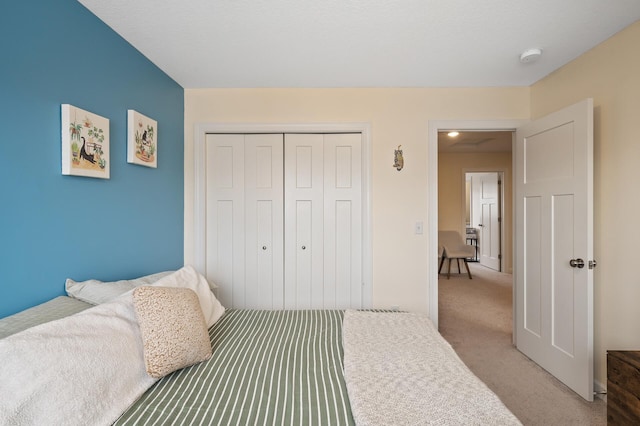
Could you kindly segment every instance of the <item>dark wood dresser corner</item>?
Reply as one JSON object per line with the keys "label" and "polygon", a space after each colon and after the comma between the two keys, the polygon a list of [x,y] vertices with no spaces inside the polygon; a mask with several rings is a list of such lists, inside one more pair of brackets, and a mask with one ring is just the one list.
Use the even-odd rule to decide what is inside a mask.
{"label": "dark wood dresser corner", "polygon": [[607,425],[640,425],[640,351],[607,351]]}

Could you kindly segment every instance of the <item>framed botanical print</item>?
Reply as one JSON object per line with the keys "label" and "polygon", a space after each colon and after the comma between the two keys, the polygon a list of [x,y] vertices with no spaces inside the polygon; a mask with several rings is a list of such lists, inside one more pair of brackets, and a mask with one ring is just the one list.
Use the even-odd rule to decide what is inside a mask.
{"label": "framed botanical print", "polygon": [[109,119],[103,117],[68,104],[61,104],[62,132],[62,174],[106,179],[110,179],[109,134]]}
{"label": "framed botanical print", "polygon": [[133,110],[128,110],[128,129],[127,160],[129,163],[136,164],[148,167],[157,168],[157,122],[154,120],[140,113]]}

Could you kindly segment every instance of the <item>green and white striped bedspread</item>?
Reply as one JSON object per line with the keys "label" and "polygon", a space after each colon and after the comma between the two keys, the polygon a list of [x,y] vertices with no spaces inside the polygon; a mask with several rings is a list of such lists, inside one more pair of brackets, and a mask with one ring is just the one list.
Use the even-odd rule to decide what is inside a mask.
{"label": "green and white striped bedspread", "polygon": [[115,424],[122,425],[354,425],[343,374],[342,324],[344,312],[335,310],[303,311],[275,311],[230,310],[209,330],[214,354],[209,361],[178,371],[160,380],[141,397]]}

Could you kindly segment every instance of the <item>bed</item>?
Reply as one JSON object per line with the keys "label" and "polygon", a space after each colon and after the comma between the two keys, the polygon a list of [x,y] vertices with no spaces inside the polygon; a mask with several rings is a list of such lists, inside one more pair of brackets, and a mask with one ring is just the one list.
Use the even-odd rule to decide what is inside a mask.
{"label": "bed", "polygon": [[[276,311],[229,309],[224,311],[207,330],[212,352],[210,358],[157,379],[146,377],[144,361],[138,362],[140,348],[101,348],[93,342],[86,354],[68,363],[74,379],[62,385],[69,373],[59,355],[52,360],[62,375],[37,385],[37,389],[55,387],[42,394],[44,399],[54,391],[58,396],[30,414],[23,405],[32,403],[34,390],[25,390],[26,395],[17,402],[0,400],[0,423],[23,424],[55,424],[62,419],[65,424],[162,425],[242,425],[247,424],[312,425],[467,424],[516,425],[520,423],[488,388],[469,371],[424,314],[343,310]],[[129,311],[127,295],[95,306],[72,297],[61,297],[0,321],[0,356],[9,362],[0,364],[3,380],[0,384],[2,396],[19,392],[10,388],[11,376],[22,382],[52,369],[42,365],[43,352],[51,351],[51,335],[62,323],[66,330],[80,328],[95,317],[121,312],[129,328],[136,317]],[[109,363],[109,350],[123,358],[100,379],[93,357],[103,358],[101,364]],[[69,405],[62,396],[70,394],[69,400],[78,405],[79,394],[94,393],[94,397],[64,413]],[[24,359],[34,346],[35,336],[45,336],[32,360]],[[139,376],[133,383],[116,384],[115,370],[118,376]],[[93,324],[89,332],[99,340],[111,332],[98,332]],[[121,340],[140,338],[137,331]],[[10,351],[17,347],[22,355],[13,357]],[[60,351],[66,351],[69,339],[67,335]],[[121,386],[128,392],[109,390]],[[81,365],[85,360],[89,366],[86,370]],[[49,423],[37,422],[44,417]]]}

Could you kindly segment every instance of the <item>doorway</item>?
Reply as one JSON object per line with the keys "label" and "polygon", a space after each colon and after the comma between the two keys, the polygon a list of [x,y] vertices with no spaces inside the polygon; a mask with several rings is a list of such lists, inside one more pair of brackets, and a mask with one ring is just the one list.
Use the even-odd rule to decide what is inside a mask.
{"label": "doorway", "polygon": [[[458,213],[453,217],[439,217],[439,198],[444,195],[439,190],[439,181],[447,178],[441,169],[439,171],[438,133],[452,130],[480,132],[507,132],[512,133],[527,120],[482,120],[478,121],[458,120],[448,120],[444,121],[429,121],[428,164],[429,168],[428,185],[429,220],[428,224],[429,234],[429,252],[433,261],[429,262],[429,316],[436,326],[438,325],[438,264],[437,260],[438,246],[437,236],[439,228],[444,230],[449,220],[456,222],[449,229],[456,229],[464,223],[462,212],[463,208],[459,204]],[[511,245],[506,243],[502,250],[504,265],[511,265],[512,251]],[[503,227],[511,232],[511,219],[507,222],[507,215],[505,214]],[[460,168],[453,170],[454,180],[461,180]],[[512,173],[505,173],[505,185],[512,182]],[[505,197],[504,204],[512,211],[513,202]],[[512,272],[512,268],[505,266],[505,272]],[[512,153],[515,138],[511,137]],[[458,203],[464,198],[455,196]],[[461,182],[457,187],[462,187]],[[515,332],[513,337],[515,343]]]}
{"label": "doorway", "polygon": [[[429,194],[430,233],[429,250],[431,256],[429,276],[430,316],[437,322],[438,304],[438,281],[436,256],[439,215],[438,208],[438,155],[437,144],[438,132],[451,129],[482,130],[492,129],[517,130],[517,136],[512,141],[514,170],[518,174],[512,180],[517,189],[512,208],[517,216],[517,227],[514,231],[515,254],[513,277],[513,342],[521,352],[562,381],[587,401],[593,401],[593,274],[590,269],[580,270],[586,264],[581,258],[593,259],[593,99],[586,99],[540,118],[519,125],[513,121],[511,125],[492,125],[486,122],[430,122],[428,147],[430,171]],[[547,254],[552,254],[549,263]]]}

